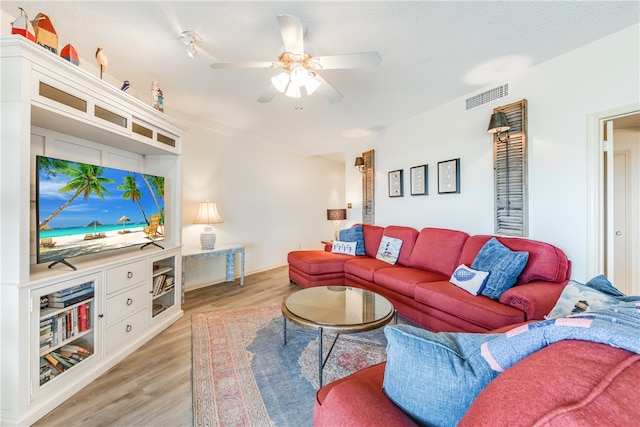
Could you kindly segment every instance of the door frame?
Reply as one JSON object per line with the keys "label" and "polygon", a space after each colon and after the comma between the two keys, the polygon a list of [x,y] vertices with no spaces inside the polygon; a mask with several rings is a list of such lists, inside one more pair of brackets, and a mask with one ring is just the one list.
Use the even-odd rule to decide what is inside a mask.
{"label": "door frame", "polygon": [[[616,108],[587,115],[588,128],[587,133],[587,202],[588,206],[587,215],[587,277],[592,277],[601,274],[605,271],[605,258],[607,225],[605,223],[606,214],[605,209],[606,204],[604,156],[603,132],[604,122],[628,115],[640,113],[640,102]],[[613,147],[611,153],[613,154]]]}

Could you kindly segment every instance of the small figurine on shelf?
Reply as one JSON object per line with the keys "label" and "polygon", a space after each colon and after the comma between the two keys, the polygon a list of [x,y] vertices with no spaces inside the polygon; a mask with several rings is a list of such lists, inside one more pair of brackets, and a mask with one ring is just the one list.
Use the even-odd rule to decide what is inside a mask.
{"label": "small figurine on shelf", "polygon": [[129,89],[130,85],[130,82],[127,80],[125,80],[122,85],[121,90],[125,92]]}
{"label": "small figurine on shelf", "polygon": [[156,80],[153,80],[151,88],[152,100],[152,107],[157,110],[163,112],[163,94]]}
{"label": "small figurine on shelf", "polygon": [[100,77],[102,80],[103,74],[103,73],[107,71],[108,61],[108,59],[102,47],[98,47],[95,55],[97,63],[100,67]]}
{"label": "small figurine on shelf", "polygon": [[49,17],[43,13],[38,13],[32,23],[34,28],[35,38],[35,42],[56,54],[58,53],[58,36],[54,27]]}
{"label": "small figurine on shelf", "polygon": [[71,44],[68,44],[62,48],[61,53],[61,57],[72,63],[77,66],[78,64],[79,66],[79,58],[78,54],[76,50]]}
{"label": "small figurine on shelf", "polygon": [[21,35],[27,39],[35,42],[35,32],[32,24],[29,20],[25,10],[19,7],[20,15],[15,21],[11,23],[12,27],[11,34],[17,34]]}

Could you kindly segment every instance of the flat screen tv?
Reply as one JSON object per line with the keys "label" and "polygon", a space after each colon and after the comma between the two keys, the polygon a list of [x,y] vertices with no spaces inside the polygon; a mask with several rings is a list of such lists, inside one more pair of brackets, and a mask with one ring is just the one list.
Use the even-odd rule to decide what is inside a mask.
{"label": "flat screen tv", "polygon": [[151,244],[162,247],[155,242],[164,238],[164,177],[37,155],[36,198],[37,263],[51,262],[50,268],[57,263],[63,263],[75,269],[68,258],[138,245],[142,248]]}

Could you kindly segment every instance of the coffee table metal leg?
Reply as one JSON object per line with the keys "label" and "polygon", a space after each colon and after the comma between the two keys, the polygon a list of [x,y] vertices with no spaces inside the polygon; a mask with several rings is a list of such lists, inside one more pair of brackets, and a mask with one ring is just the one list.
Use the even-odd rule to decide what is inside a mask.
{"label": "coffee table metal leg", "polygon": [[284,345],[288,344],[287,343],[287,320],[285,316],[283,316],[283,333]]}
{"label": "coffee table metal leg", "polygon": [[324,367],[323,358],[322,346],[323,336],[323,328],[319,326],[318,331],[318,340],[319,358],[318,363],[319,361],[319,388],[322,388],[323,382],[323,365]]}

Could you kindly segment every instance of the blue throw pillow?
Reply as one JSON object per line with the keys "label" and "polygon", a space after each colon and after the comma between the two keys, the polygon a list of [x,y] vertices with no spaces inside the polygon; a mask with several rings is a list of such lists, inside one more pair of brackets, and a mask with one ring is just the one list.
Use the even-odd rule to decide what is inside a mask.
{"label": "blue throw pillow", "polygon": [[345,242],[357,242],[356,251],[356,255],[366,255],[365,248],[363,228],[362,224],[357,224],[359,225],[354,226],[349,229],[340,230],[339,235],[339,240]]}
{"label": "blue throw pillow", "polygon": [[482,389],[497,376],[498,372],[493,371],[480,354],[481,344],[496,337],[496,334],[444,333],[435,333],[408,325],[386,326],[384,331],[387,339],[387,362],[384,375],[383,390],[389,399],[409,415],[421,424],[435,426],[455,426],[463,416]]}
{"label": "blue throw pillow", "polygon": [[518,277],[526,265],[529,256],[528,252],[514,252],[502,244],[494,237],[488,240],[477,255],[471,266],[472,269],[489,272],[484,287],[481,291],[481,294],[494,299],[499,299],[504,292],[513,286],[516,282]]}

